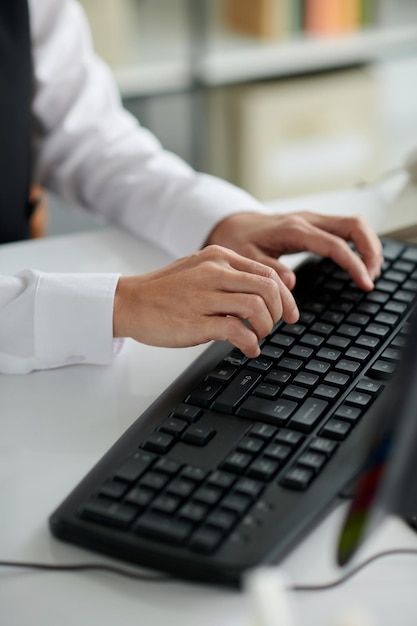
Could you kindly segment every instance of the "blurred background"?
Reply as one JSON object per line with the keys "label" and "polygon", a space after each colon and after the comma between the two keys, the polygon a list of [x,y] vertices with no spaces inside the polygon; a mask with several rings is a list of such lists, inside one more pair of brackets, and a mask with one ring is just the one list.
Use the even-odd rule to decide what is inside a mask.
{"label": "blurred background", "polygon": [[[408,153],[417,147],[417,0],[81,0],[89,20],[97,53],[107,61],[115,75],[125,106],[159,137],[165,147],[177,153],[194,167],[220,176],[241,186],[262,201],[328,191],[370,180],[402,164]],[[50,198],[50,235],[98,226],[78,210],[69,212],[55,198]]]}

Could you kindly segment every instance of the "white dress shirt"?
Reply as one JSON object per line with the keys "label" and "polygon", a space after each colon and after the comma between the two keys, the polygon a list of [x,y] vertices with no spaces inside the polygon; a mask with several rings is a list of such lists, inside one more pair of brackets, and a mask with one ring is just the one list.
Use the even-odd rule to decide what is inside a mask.
{"label": "white dress shirt", "polygon": [[[236,211],[264,210],[260,204],[245,192],[222,180],[196,172],[179,158],[163,149],[157,139],[122,108],[119,95],[110,71],[94,53],[89,29],[82,9],[76,0],[29,0],[35,77],[35,94],[33,103],[35,172],[36,181],[68,200],[73,201],[163,248],[176,258],[201,247],[210,231],[219,220]],[[114,294],[118,279],[117,274],[49,274],[23,268],[17,276],[0,276],[0,373],[22,373],[74,363],[108,363],[113,354],[112,318]]]}

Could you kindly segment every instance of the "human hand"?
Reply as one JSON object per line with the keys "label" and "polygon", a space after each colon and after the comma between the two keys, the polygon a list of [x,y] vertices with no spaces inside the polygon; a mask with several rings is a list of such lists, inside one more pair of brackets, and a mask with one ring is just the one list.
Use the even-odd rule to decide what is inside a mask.
{"label": "human hand", "polygon": [[290,291],[272,268],[253,260],[243,257],[231,250],[213,245],[175,262],[163,269],[144,275],[120,278],[116,289],[113,319],[114,337],[130,337],[145,344],[169,347],[182,347],[200,344],[213,340],[227,340],[249,357],[259,356],[259,340],[271,332],[273,326],[281,317],[288,323],[296,322],[299,315],[295,301]]}
{"label": "human hand", "polygon": [[[382,261],[382,246],[377,236],[363,218],[358,216],[350,217],[330,216],[309,212],[299,212],[285,215],[278,215],[250,213],[237,213],[222,220],[214,229],[207,240],[207,244],[216,244],[231,248],[242,255],[272,267],[279,275],[288,288],[293,289],[295,282],[295,274],[281,262],[277,260],[281,255],[303,251],[308,251],[324,257],[329,257],[350,274],[355,283],[367,292],[373,288],[373,281],[379,274]],[[348,242],[355,244],[357,254],[349,247]]]}

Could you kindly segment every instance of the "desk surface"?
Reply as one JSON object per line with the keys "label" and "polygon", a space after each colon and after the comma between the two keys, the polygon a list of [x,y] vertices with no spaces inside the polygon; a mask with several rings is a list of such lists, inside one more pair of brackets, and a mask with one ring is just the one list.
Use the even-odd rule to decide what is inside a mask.
{"label": "desk surface", "polygon": [[[176,350],[153,348],[127,341],[122,353],[108,366],[75,366],[21,376],[0,376],[0,491],[1,511],[0,558],[54,563],[109,562],[106,558],[60,542],[51,536],[47,524],[48,516],[90,468],[150,403],[205,348],[201,347]],[[249,601],[243,593],[174,581],[167,583],[140,583],[104,573],[51,573],[0,569],[0,622],[8,626],[72,626],[76,624],[131,624],[183,626],[232,626],[250,626]],[[341,617],[353,609],[363,610],[374,619],[368,625],[415,626],[417,619],[415,588],[417,580],[417,556],[395,556],[378,561],[339,588],[330,591],[298,594],[294,598],[298,626],[336,626],[343,623]],[[122,232],[110,228],[98,231],[2,246],[0,250],[0,264],[3,273],[13,273],[26,267],[57,271],[115,271],[135,273],[151,270],[170,261],[162,253]],[[282,564],[283,573],[291,583],[321,583],[339,577],[341,573],[334,565],[334,547],[343,512],[338,508]],[[365,212],[375,225],[385,215],[386,203],[378,194],[364,190],[322,197],[318,208],[312,200],[304,208],[349,212]],[[384,548],[417,547],[417,536],[398,519],[388,518],[358,556],[359,560]]]}

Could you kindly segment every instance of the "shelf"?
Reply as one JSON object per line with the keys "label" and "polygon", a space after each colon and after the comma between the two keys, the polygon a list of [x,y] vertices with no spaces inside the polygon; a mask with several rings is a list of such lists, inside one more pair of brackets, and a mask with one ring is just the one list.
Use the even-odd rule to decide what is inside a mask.
{"label": "shelf", "polygon": [[262,42],[253,39],[220,32],[210,36],[206,45],[206,53],[197,65],[192,66],[185,53],[172,55],[172,50],[179,52],[177,41],[171,41],[169,36],[162,38],[157,57],[153,58],[155,43],[142,39],[137,56],[138,61],[113,69],[115,76],[123,97],[138,97],[182,91],[192,87],[196,78],[201,85],[209,87],[224,86],[239,83],[336,68],[359,63],[378,61],[392,55],[407,53],[411,50],[417,51],[417,25],[369,29],[343,36],[321,38],[301,37],[290,40],[271,42]]}
{"label": "shelf", "polygon": [[321,38],[303,37],[294,40],[261,43],[252,39],[219,34],[215,39],[209,42],[206,57],[200,61],[200,78],[206,86],[218,86],[328,69],[365,62],[379,60],[390,54],[406,51],[412,47],[417,51],[417,25],[397,27],[389,29],[369,29],[342,36]]}

